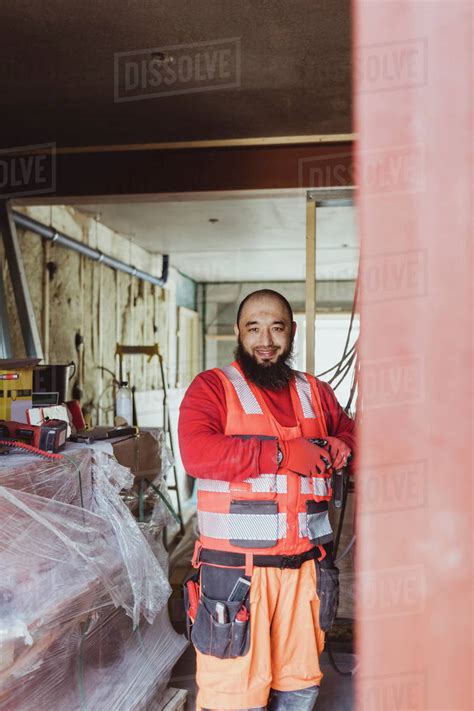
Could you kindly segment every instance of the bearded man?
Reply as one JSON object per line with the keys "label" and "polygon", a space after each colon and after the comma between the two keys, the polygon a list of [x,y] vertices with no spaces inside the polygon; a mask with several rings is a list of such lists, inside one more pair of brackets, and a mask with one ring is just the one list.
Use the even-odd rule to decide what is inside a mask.
{"label": "bearded man", "polygon": [[197,479],[198,523],[200,536],[192,562],[196,571],[185,583],[185,602],[188,632],[197,654],[198,709],[207,710],[232,709],[236,710],[309,711],[314,708],[323,676],[319,662],[326,634],[335,617],[338,599],[338,572],[332,560],[332,532],[327,512],[333,472],[344,467],[354,449],[354,424],[340,406],[330,386],[311,375],[292,370],[291,355],[296,328],[290,303],[279,293],[266,289],[251,293],[240,304],[234,329],[238,340],[234,363],[222,369],[213,369],[199,374],[190,386],[180,407],[179,438],[182,459],[187,472]]}

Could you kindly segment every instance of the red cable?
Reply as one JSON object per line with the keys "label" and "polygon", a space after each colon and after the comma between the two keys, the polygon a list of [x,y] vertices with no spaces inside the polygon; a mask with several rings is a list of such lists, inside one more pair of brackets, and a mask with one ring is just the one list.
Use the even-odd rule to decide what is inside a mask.
{"label": "red cable", "polygon": [[20,442],[7,440],[0,440],[0,446],[14,447],[16,448],[23,449],[28,452],[44,457],[56,460],[62,460],[65,456],[57,453],[47,452],[38,448],[28,444]]}

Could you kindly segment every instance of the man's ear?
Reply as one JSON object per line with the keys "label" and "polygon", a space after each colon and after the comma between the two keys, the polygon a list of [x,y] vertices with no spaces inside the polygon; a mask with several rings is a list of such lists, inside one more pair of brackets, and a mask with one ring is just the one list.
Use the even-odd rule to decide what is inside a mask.
{"label": "man's ear", "polygon": [[234,333],[237,338],[238,338],[239,334],[239,329],[237,324],[234,324]]}
{"label": "man's ear", "polygon": [[297,323],[294,321],[293,320],[291,329],[292,333],[292,338],[294,338],[296,333],[297,327]]}

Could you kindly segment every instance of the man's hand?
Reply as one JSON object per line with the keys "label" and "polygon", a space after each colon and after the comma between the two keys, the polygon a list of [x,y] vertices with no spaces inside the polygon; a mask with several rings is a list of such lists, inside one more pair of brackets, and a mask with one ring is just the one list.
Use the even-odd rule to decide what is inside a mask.
{"label": "man's hand", "polygon": [[329,457],[329,452],[324,448],[312,443],[306,438],[301,437],[284,441],[279,440],[278,445],[283,455],[280,466],[304,476],[316,476],[319,474],[324,473],[330,464]]}
{"label": "man's hand", "polygon": [[336,437],[326,437],[328,443],[327,450],[330,456],[331,466],[336,470],[342,469],[347,463],[348,459],[351,454],[351,448],[341,440]]}

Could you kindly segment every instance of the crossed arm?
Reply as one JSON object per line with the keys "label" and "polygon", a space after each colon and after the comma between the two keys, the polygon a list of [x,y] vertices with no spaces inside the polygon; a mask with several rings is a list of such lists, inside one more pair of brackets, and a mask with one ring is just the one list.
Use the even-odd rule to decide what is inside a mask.
{"label": "crossed arm", "polygon": [[[278,467],[277,460],[278,450],[275,440],[244,439],[225,435],[226,412],[224,389],[218,376],[212,371],[206,371],[196,377],[188,389],[181,405],[178,429],[181,456],[186,470],[192,477],[238,481],[263,473],[275,472]],[[344,413],[331,388],[327,384],[320,382],[320,391],[322,406],[325,413],[330,448],[328,452],[332,464],[338,469],[341,462],[354,448],[354,422]]]}

